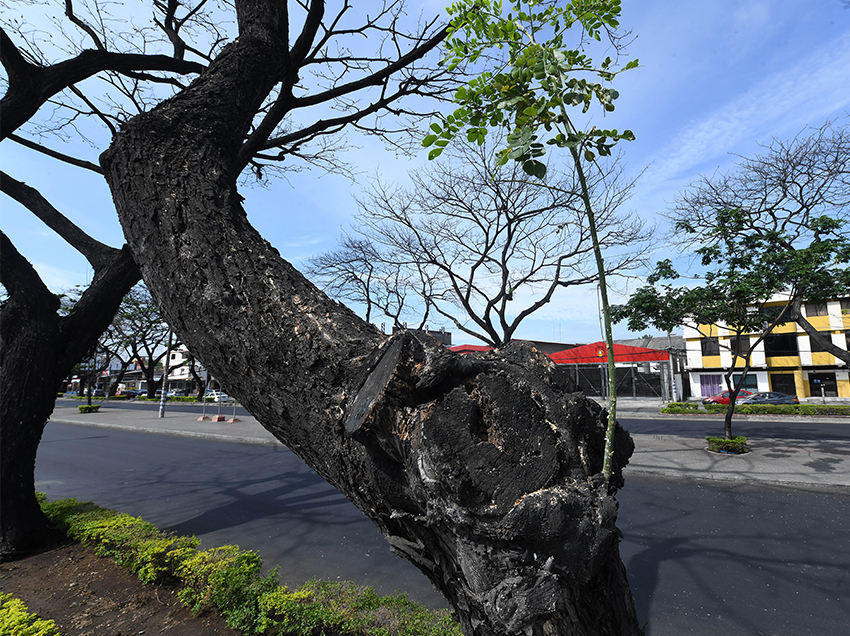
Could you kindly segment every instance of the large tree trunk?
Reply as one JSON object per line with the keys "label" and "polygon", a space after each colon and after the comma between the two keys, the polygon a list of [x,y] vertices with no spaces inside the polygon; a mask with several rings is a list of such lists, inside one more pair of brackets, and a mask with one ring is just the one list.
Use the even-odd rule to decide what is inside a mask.
{"label": "large tree trunk", "polygon": [[271,432],[359,507],[384,533],[393,549],[416,564],[452,602],[468,635],[640,634],[624,568],[618,554],[617,504],[611,493],[623,483],[621,471],[633,449],[629,435],[619,427],[611,491],[603,485],[604,410],[555,381],[552,362],[527,347],[511,346],[487,356],[459,357],[427,337],[405,332],[387,340],[376,329],[321,293],[275,251],[248,222],[236,189],[235,157],[254,113],[276,80],[287,73],[285,49],[274,50],[274,17],[262,16],[255,2],[250,24],[242,23],[239,36],[192,86],[153,111],[130,120],[101,159],[125,233],[148,287],[172,327],[217,379]]}
{"label": "large tree trunk", "polygon": [[80,359],[91,349],[113,318],[123,296],[138,280],[139,274],[128,250],[114,250],[112,262],[106,262],[69,316],[59,317],[59,299],[45,288],[35,272],[4,235],[0,258],[3,283],[10,294],[0,313],[0,335],[2,339],[2,365],[0,372],[0,561],[29,551],[42,545],[54,536],[48,521],[41,511],[35,496],[34,473],[38,446],[48,419],[54,408],[58,385]]}

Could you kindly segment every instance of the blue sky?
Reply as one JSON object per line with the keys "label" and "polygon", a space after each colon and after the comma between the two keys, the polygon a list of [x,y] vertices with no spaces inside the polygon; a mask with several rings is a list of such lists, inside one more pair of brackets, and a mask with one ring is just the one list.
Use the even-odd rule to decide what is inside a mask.
{"label": "blue sky", "polygon": [[[628,207],[633,213],[651,221],[697,176],[730,169],[737,155],[750,156],[773,137],[786,139],[850,112],[850,11],[841,0],[790,0],[685,2],[670,0],[624,0],[621,24],[637,37],[628,49],[629,57],[640,59],[641,67],[620,76],[614,85],[620,93],[616,111],[605,119],[604,126],[633,129],[637,139],[622,146],[629,173],[648,167]],[[340,231],[348,226],[357,208],[353,198],[361,186],[339,176],[304,171],[264,188],[243,189],[249,218],[286,258],[297,265],[314,254],[333,248]],[[123,240],[106,185],[97,175],[57,164],[7,141],[0,147],[0,164],[3,170],[39,189],[57,208],[98,239],[117,247]],[[57,291],[88,282],[91,273],[85,260],[21,207],[7,199],[0,199],[2,226],[21,252],[32,262],[50,288]],[[563,292],[520,327],[517,337],[568,342],[591,342],[601,339],[595,288]],[[384,179],[403,181],[407,169],[424,161],[402,159],[369,142],[350,138],[362,146],[349,159],[358,164],[366,176],[380,172]],[[77,145],[73,152],[95,162],[102,148]],[[668,257],[663,226],[658,237],[658,258]],[[615,337],[630,337],[624,325],[615,326]],[[474,342],[457,333],[454,342]],[[435,8],[440,4],[429,2],[425,11]]]}

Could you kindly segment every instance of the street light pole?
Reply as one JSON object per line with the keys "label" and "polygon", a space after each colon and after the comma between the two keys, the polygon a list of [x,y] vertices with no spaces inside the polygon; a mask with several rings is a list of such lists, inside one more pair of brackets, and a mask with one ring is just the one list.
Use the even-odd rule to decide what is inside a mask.
{"label": "street light pole", "polygon": [[165,405],[167,397],[167,382],[169,371],[173,331],[169,328],[169,336],[167,350],[163,366],[163,374],[161,382],[161,398],[158,416],[160,418],[164,418],[165,410]]}

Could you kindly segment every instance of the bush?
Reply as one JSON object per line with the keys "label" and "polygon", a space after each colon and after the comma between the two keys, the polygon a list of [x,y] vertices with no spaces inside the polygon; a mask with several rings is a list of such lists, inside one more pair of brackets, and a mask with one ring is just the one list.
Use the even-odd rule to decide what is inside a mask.
{"label": "bush", "polygon": [[265,576],[260,575],[262,561],[255,552],[241,550],[236,546],[225,546],[197,552],[198,540],[193,537],[181,537],[165,534],[141,519],[71,499],[49,502],[39,493],[39,501],[47,517],[70,537],[92,546],[98,555],[107,556],[136,573],[144,583],[176,578],[183,586],[179,593],[180,600],[196,613],[211,605],[218,606],[229,626],[248,634],[276,633],[309,636],[320,633],[355,633],[365,636],[463,636],[459,625],[447,611],[432,612],[408,599],[406,595],[379,597],[373,589],[356,587],[352,584],[312,581],[293,591],[279,585],[277,569]]}
{"label": "bush", "polygon": [[798,407],[800,415],[812,415],[835,416],[850,416],[850,405],[835,405],[813,404],[805,404]]}
{"label": "bush", "polygon": [[138,518],[97,507],[90,503],[80,503],[75,498],[52,503],[41,504],[46,516],[55,523],[70,537],[92,547],[97,555],[112,558],[115,562],[135,573],[143,583],[161,581],[171,577],[183,559],[192,554],[199,543],[195,537],[178,537],[160,532],[155,526]]}
{"label": "bush", "polygon": [[[735,407],[735,414],[764,415],[788,415],[811,416],[850,416],[850,405],[801,404],[797,405],[788,404],[784,405],[752,404],[742,404]],[[727,407],[723,405],[706,405],[706,410],[710,412],[725,412]]]}
{"label": "bush", "polygon": [[728,439],[724,437],[714,437],[710,436],[705,438],[708,442],[708,450],[714,452],[733,454],[744,454],[750,452],[746,445],[746,437],[738,436]]}
{"label": "bush", "polygon": [[291,592],[285,587],[281,587],[261,597],[259,602],[264,619],[260,626],[264,629],[275,628],[281,633],[302,636],[310,636],[322,628],[332,627],[339,633],[354,633],[381,636],[390,634],[402,636],[461,636],[460,626],[451,617],[450,612],[431,612],[422,605],[409,600],[406,594],[402,594],[380,597],[373,589],[360,587],[348,582],[334,582],[313,580]]}
{"label": "bush", "polygon": [[254,551],[242,551],[236,546],[229,545],[196,553],[181,564],[177,574],[187,585],[179,594],[180,600],[196,614],[211,604],[218,606],[226,617],[228,626],[250,634],[258,634],[264,631],[259,601],[260,597],[278,588],[277,569],[264,577],[259,575],[262,564],[260,557]]}
{"label": "bush", "polygon": [[101,405],[78,405],[78,409],[81,414],[95,413],[99,411]]}
{"label": "bush", "polygon": [[24,603],[8,594],[0,593],[0,635],[21,636],[53,636],[57,633],[54,621],[40,619],[28,612]]}
{"label": "bush", "polygon": [[672,402],[661,409],[661,413],[677,414],[688,413],[695,413],[699,411],[699,404],[692,402]]}

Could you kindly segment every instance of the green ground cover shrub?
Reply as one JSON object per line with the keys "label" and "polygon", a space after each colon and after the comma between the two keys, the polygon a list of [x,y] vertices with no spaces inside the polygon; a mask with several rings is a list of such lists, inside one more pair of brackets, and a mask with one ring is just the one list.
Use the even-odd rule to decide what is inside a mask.
{"label": "green ground cover shrub", "polygon": [[[850,416],[850,405],[806,404],[793,405],[789,404],[781,405],[757,404],[736,404],[735,413],[749,415],[789,415],[812,416]],[[709,404],[704,406],[708,413],[722,414],[726,412],[727,405]]]}
{"label": "green ground cover shrub", "polygon": [[81,414],[95,413],[99,411],[101,405],[78,405],[78,409]]}
{"label": "green ground cover shrub", "polygon": [[844,416],[850,416],[850,404],[846,405],[811,404],[803,404],[798,407],[800,415]]}
{"label": "green ground cover shrub", "polygon": [[290,592],[286,587],[280,587],[260,598],[260,606],[266,619],[262,627],[276,633],[297,636],[310,636],[322,627],[332,626],[341,633],[360,633],[378,636],[463,636],[459,625],[448,612],[435,613],[412,601],[404,594],[380,597],[373,589],[360,587],[348,582],[319,581],[314,579],[297,589]]}
{"label": "green ground cover shrub", "polygon": [[57,634],[54,621],[41,619],[34,615],[29,613],[24,603],[8,594],[0,593],[0,636],[53,636]]}
{"label": "green ground cover shrub", "polygon": [[677,414],[688,413],[695,413],[699,411],[699,404],[692,402],[672,402],[661,409],[661,413]]}
{"label": "green ground cover shrub", "polygon": [[355,633],[365,636],[463,636],[459,625],[448,611],[432,611],[409,600],[405,594],[381,597],[371,588],[358,587],[350,583],[312,581],[292,591],[280,586],[276,569],[265,576],[261,575],[262,561],[255,552],[242,550],[236,546],[225,546],[198,552],[196,537],[180,537],[164,533],[144,520],[73,499],[49,502],[40,494],[41,507],[50,520],[69,536],[93,547],[97,554],[110,557],[135,573],[145,583],[173,579],[183,586],[179,593],[180,600],[196,613],[209,606],[217,606],[230,626],[246,634],[291,635],[313,636],[330,630],[334,633]]}
{"label": "green ground cover shrub", "polygon": [[737,436],[730,439],[723,437],[716,437],[710,436],[705,438],[708,442],[708,450],[714,452],[734,454],[744,454],[749,452],[746,443],[746,437],[742,436]]}
{"label": "green ground cover shrub", "polygon": [[47,517],[56,524],[70,537],[92,547],[99,556],[109,557],[138,576],[143,583],[151,583],[171,577],[182,561],[194,552],[200,541],[194,537],[180,537],[163,533],[151,524],[139,518],[95,506],[89,502],[81,503],[73,498],[52,503],[44,502],[42,506]]}
{"label": "green ground cover shrub", "polygon": [[266,576],[260,576],[262,562],[258,554],[252,551],[241,551],[238,546],[228,545],[196,553],[183,562],[176,574],[187,584],[179,594],[180,600],[196,614],[211,604],[220,608],[226,617],[228,625],[247,634],[261,634],[265,623],[259,604],[259,598],[279,587],[277,569]]}

